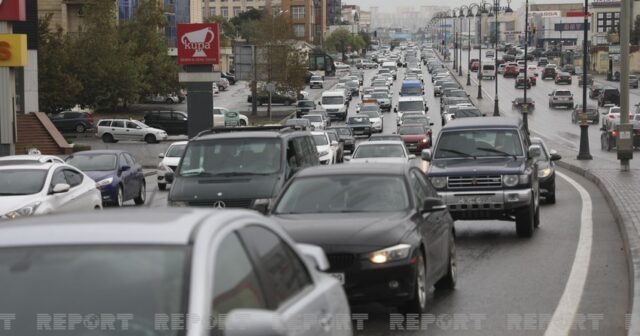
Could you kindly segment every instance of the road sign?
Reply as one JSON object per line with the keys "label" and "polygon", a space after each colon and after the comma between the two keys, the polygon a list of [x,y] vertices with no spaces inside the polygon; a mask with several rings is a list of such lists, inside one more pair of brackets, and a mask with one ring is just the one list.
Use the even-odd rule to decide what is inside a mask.
{"label": "road sign", "polygon": [[177,24],[178,64],[191,65],[219,64],[220,46],[219,24],[215,23],[207,23],[203,24]]}
{"label": "road sign", "polygon": [[578,17],[591,16],[591,13],[587,13],[585,16],[585,13],[582,11],[575,11],[573,12],[566,12],[565,15],[567,17]]}
{"label": "road sign", "polygon": [[553,10],[549,11],[532,11],[531,10],[530,15],[534,16],[545,17],[561,17],[561,11]]}

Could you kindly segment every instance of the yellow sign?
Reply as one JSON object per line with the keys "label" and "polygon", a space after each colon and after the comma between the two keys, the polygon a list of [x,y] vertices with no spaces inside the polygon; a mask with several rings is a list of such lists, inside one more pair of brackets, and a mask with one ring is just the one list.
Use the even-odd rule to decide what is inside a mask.
{"label": "yellow sign", "polygon": [[0,67],[23,67],[27,65],[27,34],[0,34]]}

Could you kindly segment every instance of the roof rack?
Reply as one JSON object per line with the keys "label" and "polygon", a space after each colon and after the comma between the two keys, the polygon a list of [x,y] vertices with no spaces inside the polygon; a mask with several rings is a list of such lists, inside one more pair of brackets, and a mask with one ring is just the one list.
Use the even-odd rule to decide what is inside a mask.
{"label": "roof rack", "polygon": [[254,126],[232,127],[215,127],[208,130],[202,131],[195,136],[198,137],[208,135],[221,133],[240,132],[249,132],[272,131],[277,131],[281,133],[286,133],[304,129],[302,127],[290,125],[268,125],[266,126]]}

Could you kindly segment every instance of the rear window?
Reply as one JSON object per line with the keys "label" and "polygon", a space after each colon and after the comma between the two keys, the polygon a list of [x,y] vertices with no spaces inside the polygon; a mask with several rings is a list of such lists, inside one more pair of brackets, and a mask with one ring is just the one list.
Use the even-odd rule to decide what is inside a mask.
{"label": "rear window", "polygon": [[109,126],[111,122],[110,120],[101,120],[98,124],[98,126]]}

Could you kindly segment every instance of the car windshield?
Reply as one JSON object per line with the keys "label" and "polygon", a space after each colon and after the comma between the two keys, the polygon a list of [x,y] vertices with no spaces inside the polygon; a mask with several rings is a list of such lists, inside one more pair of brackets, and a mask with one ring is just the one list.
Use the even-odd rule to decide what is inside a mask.
{"label": "car windshield", "polygon": [[314,141],[317,146],[325,146],[329,144],[327,138],[324,134],[314,134],[313,137]]}
{"label": "car windshield", "polygon": [[339,105],[344,103],[344,97],[340,96],[326,96],[322,97],[322,104],[327,105]]}
{"label": "car windshield", "polygon": [[116,169],[117,165],[117,156],[114,154],[77,154],[70,157],[66,160],[66,163],[75,167],[83,171],[111,171]]}
{"label": "car windshield", "polygon": [[[159,316],[172,316],[185,313],[182,309],[186,304],[185,286],[188,282],[189,249],[181,246],[115,246],[94,245],[84,246],[17,247],[0,249],[0,276],[3,284],[0,288],[0,311],[10,312],[16,316],[51,316],[63,312],[65,317],[71,319],[76,316],[85,322],[73,325],[71,321],[61,334],[71,336],[100,335],[154,335],[171,336],[181,334],[177,329],[160,332],[154,324]],[[17,318],[11,322],[11,333],[17,335],[58,334],[58,332],[43,332],[43,326],[29,318]],[[98,323],[104,323],[111,318],[108,328],[119,331],[97,332]],[[53,330],[57,327],[54,317]]]}
{"label": "car windshield", "polygon": [[322,117],[319,115],[307,115],[302,118],[309,120],[310,122],[314,122],[319,123],[317,122],[322,122]]}
{"label": "car windshield", "polygon": [[184,155],[180,168],[179,175],[184,177],[197,176],[267,175],[280,171],[281,165],[281,142],[277,139],[249,138],[233,138],[231,139],[217,139],[198,141],[190,143]]}
{"label": "car windshield", "polygon": [[410,115],[408,116],[403,116],[402,121],[404,122],[402,123],[413,124],[427,124],[429,119],[427,117],[421,116]]}
{"label": "car windshield", "polygon": [[368,116],[370,118],[380,118],[380,114],[376,111],[361,111],[361,114],[364,115]]}
{"label": "car windshield", "polygon": [[383,93],[375,92],[370,95],[374,98],[381,99],[388,99],[388,98],[387,94]]}
{"label": "car windshield", "polygon": [[47,176],[48,170],[44,169],[4,169],[0,171],[0,196],[12,196],[36,194],[42,190]]}
{"label": "car windshield", "polygon": [[313,81],[322,81],[322,77],[318,76],[312,76],[311,79]]}
{"label": "car windshield", "polygon": [[452,131],[442,132],[440,135],[434,157],[437,159],[469,157],[510,156],[523,156],[523,150],[519,136],[517,132],[513,130],[464,130],[462,131]]}
{"label": "car windshield", "polygon": [[181,157],[185,150],[186,146],[186,144],[181,144],[179,145],[174,145],[170,147],[165,156],[168,157]]}
{"label": "car windshield", "polygon": [[275,209],[274,214],[302,214],[325,213],[366,213],[406,211],[409,207],[410,203],[406,185],[401,177],[370,175],[342,175],[317,176],[295,179],[285,192]]}
{"label": "car windshield", "polygon": [[424,103],[421,101],[400,101],[398,104],[398,110],[401,111],[420,111],[424,110]]}
{"label": "car windshield", "polygon": [[299,101],[298,104],[299,107],[313,107],[314,105],[315,104],[311,101]]}
{"label": "car windshield", "polygon": [[425,131],[424,127],[420,126],[404,126],[399,128],[399,132],[397,132],[401,135],[424,135]]}
{"label": "car windshield", "polygon": [[456,118],[474,117],[478,117],[482,116],[482,115],[478,109],[458,109],[453,112]]}
{"label": "car windshield", "polygon": [[370,122],[368,117],[350,117],[347,123],[350,124],[366,124]]}
{"label": "car windshield", "polygon": [[299,125],[304,126],[309,124],[309,120],[303,119],[290,119],[285,122],[285,125]]}

